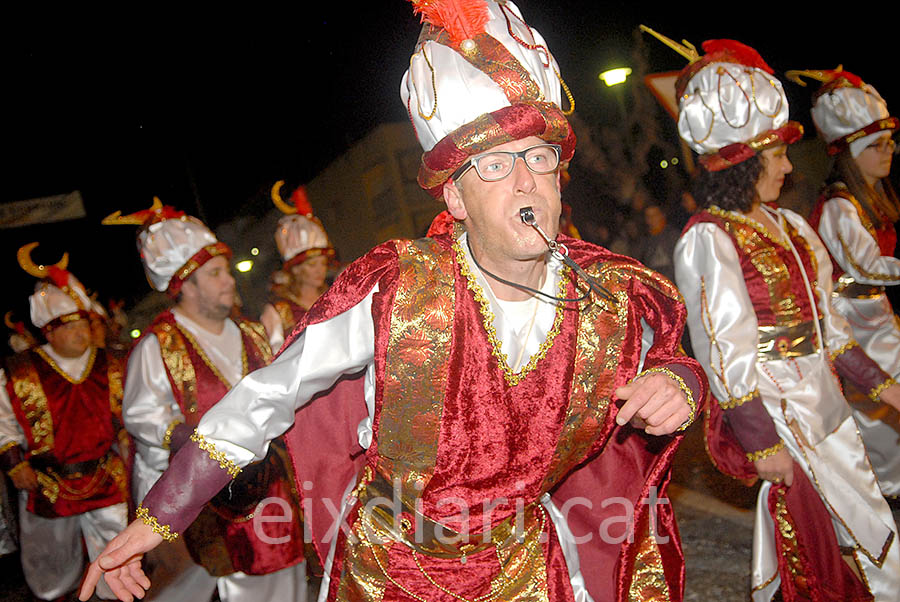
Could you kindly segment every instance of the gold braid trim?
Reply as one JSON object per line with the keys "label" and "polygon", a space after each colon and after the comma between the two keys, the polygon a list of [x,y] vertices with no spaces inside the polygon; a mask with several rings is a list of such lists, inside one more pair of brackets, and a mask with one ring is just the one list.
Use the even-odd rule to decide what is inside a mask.
{"label": "gold braid trim", "polygon": [[200,449],[208,452],[211,458],[219,463],[220,468],[227,471],[230,476],[234,479],[241,472],[241,468],[236,465],[233,461],[228,458],[224,452],[218,451],[214,445],[207,440],[195,429],[190,438],[190,440],[197,443]]}
{"label": "gold braid trim", "polygon": [[23,461],[19,463],[6,472],[12,479],[15,474],[19,472],[29,465],[29,463],[27,460],[23,460]]}
{"label": "gold braid trim", "polygon": [[4,454],[5,453],[11,449],[18,446],[20,444],[16,441],[10,441],[8,442],[2,446],[0,446],[0,455]]}
{"label": "gold braid trim", "polygon": [[736,408],[748,402],[754,398],[760,396],[758,389],[755,389],[743,396],[738,398],[732,397],[725,401],[718,404],[724,410],[728,410]]}
{"label": "gold braid trim", "polygon": [[785,446],[784,442],[780,440],[779,442],[769,448],[747,453],[746,456],[750,462],[755,462],[755,461],[767,458],[781,451]]}
{"label": "gold braid trim", "polygon": [[173,541],[178,538],[178,534],[172,532],[169,526],[160,524],[158,520],[149,514],[148,510],[141,505],[136,509],[136,517],[140,519],[143,523],[151,528],[153,532],[158,534],[166,541]]}
{"label": "gold braid trim", "polygon": [[685,395],[687,403],[690,409],[690,414],[688,418],[676,431],[683,431],[695,421],[697,413],[697,404],[692,391],[686,384],[682,377],[681,377],[669,369],[664,367],[655,367],[643,371],[634,378],[632,382],[643,376],[656,373],[662,374],[668,377],[674,381]]}
{"label": "gold braid trim", "polygon": [[843,345],[839,348],[835,350],[830,353],[830,357],[832,361],[838,356],[846,352],[850,349],[859,345],[855,340],[851,339],[849,342]]}
{"label": "gold braid trim", "polygon": [[874,402],[880,402],[880,395],[884,390],[893,385],[898,384],[893,378],[889,377],[889,378],[879,385],[871,390],[869,394],[870,399]]}
{"label": "gold braid trim", "polygon": [[162,445],[163,449],[168,450],[170,449],[171,441],[172,436],[176,427],[180,424],[184,423],[183,419],[177,418],[169,424],[166,430],[162,441]]}

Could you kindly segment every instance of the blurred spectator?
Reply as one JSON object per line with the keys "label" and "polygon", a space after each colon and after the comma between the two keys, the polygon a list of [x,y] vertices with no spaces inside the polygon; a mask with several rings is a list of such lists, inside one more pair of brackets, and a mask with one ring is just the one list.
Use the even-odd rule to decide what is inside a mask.
{"label": "blurred spectator", "polygon": [[644,218],[650,235],[646,237],[641,254],[634,256],[647,266],[674,281],[674,273],[673,254],[675,246],[679,237],[679,233],[677,229],[668,224],[666,215],[658,205],[648,205],[644,211]]}

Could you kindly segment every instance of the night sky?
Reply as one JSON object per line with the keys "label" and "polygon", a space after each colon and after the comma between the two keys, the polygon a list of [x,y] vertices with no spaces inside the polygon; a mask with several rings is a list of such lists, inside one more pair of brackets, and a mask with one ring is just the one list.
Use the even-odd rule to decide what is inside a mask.
{"label": "night sky", "polygon": [[[3,48],[4,106],[2,114],[3,176],[0,180],[0,203],[81,190],[88,218],[55,224],[0,230],[0,270],[6,284],[0,314],[12,308],[19,319],[27,319],[26,299],[34,283],[16,264],[15,249],[28,242],[41,241],[36,261],[55,261],[65,250],[71,254],[70,269],[104,301],[113,296],[131,302],[148,290],[134,246],[134,227],[100,227],[99,220],[117,208],[126,213],[149,207],[153,195],[216,226],[235,214],[261,215],[270,208],[266,191],[279,178],[294,186],[310,179],[379,122],[406,120],[397,89],[421,25],[405,0],[383,0],[366,3],[321,3],[318,8],[267,10],[244,4],[235,9],[203,13],[150,5],[128,8],[128,13],[37,14],[5,22]],[[897,21],[897,10],[856,16],[822,14],[822,2],[785,10],[783,2],[694,3],[699,13],[691,14],[681,2],[662,11],[637,2],[562,2],[519,0],[526,20],[544,34],[583,113],[599,120],[616,108],[596,73],[626,63],[636,26],[642,22],[675,39],[685,38],[697,45],[707,38],[732,37],[756,48],[781,78],[787,69],[834,68],[839,62],[878,88],[896,114],[900,96],[894,65],[898,56],[893,29],[880,24]],[[679,70],[686,61],[649,37],[646,42],[653,71]],[[793,118],[808,124],[809,92],[787,82]],[[870,7],[895,3],[864,3]]]}

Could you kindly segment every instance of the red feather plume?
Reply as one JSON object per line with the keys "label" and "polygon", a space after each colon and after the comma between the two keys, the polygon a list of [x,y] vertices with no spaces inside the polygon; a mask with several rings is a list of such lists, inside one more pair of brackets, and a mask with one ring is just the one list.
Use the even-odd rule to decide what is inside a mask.
{"label": "red feather plume", "polygon": [[741,64],[760,69],[770,74],[775,72],[762,58],[756,50],[738,41],[727,39],[716,39],[703,42],[702,47],[707,54],[721,54]]}
{"label": "red feather plume", "polygon": [[415,14],[419,14],[422,22],[426,22],[437,28],[444,29],[448,34],[452,43],[456,45],[466,39],[473,39],[478,33],[483,33],[485,25],[490,19],[486,0],[411,0]]}
{"label": "red feather plume", "polygon": [[313,214],[313,210],[309,201],[305,187],[301,185],[296,188],[291,195],[291,200],[294,206],[297,210],[297,214],[305,216],[310,216]]}

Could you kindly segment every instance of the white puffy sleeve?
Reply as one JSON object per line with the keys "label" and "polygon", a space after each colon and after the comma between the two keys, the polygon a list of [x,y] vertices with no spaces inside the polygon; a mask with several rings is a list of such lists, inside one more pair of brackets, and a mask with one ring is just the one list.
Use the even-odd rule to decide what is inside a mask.
{"label": "white puffy sleeve", "polygon": [[160,346],[156,336],[148,335],[143,338],[131,352],[127,367],[122,408],[125,428],[135,438],[137,451],[146,465],[161,472],[167,468],[169,460],[169,450],[164,447],[163,442],[167,430],[176,421],[184,422],[184,417],[178,404],[174,397],[163,363]]}
{"label": "white puffy sleeve", "polygon": [[835,197],[825,202],[818,230],[819,235],[837,264],[857,282],[873,285],[887,285],[900,284],[900,260],[893,257],[883,256],[876,240],[863,224],[856,208],[851,201],[842,197]]}
{"label": "white puffy sleeve", "polygon": [[374,324],[371,312],[372,298],[377,289],[377,284],[360,303],[329,320],[308,326],[271,364],[247,375],[220,401],[202,416],[197,432],[240,467],[265,457],[269,441],[282,434],[293,424],[295,412],[316,394],[327,389],[343,375],[357,372],[374,364]]}
{"label": "white puffy sleeve", "polygon": [[687,321],[694,354],[707,373],[711,392],[724,411],[738,441],[748,454],[769,449],[780,442],[773,423],[761,400],[758,388],[757,357],[758,321],[745,282],[738,254],[729,236],[714,223],[696,223],[677,242],[674,254],[676,283],[684,298],[688,311]]}

